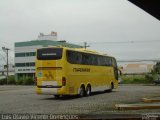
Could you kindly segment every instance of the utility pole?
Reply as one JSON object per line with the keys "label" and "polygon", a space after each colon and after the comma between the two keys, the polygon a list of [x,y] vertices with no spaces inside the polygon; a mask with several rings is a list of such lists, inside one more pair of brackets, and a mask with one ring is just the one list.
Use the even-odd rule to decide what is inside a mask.
{"label": "utility pole", "polygon": [[84,47],[86,50],[86,48],[91,46],[87,45],[87,42],[84,42]]}
{"label": "utility pole", "polygon": [[6,83],[8,84],[8,65],[9,67],[8,62],[8,51],[11,49],[4,47],[2,47],[2,50],[6,53],[7,59],[7,72],[6,81],[7,79]]}

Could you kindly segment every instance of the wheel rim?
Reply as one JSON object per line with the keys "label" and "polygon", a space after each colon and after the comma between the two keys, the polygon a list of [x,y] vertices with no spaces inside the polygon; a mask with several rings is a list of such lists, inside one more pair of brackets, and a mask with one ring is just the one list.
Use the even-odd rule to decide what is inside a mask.
{"label": "wheel rim", "polygon": [[111,83],[110,90],[111,92],[114,88],[114,87],[113,83]]}
{"label": "wheel rim", "polygon": [[80,96],[83,97],[84,95],[84,90],[81,86],[80,91]]}
{"label": "wheel rim", "polygon": [[111,88],[114,89],[114,84],[112,82]]}
{"label": "wheel rim", "polygon": [[90,96],[91,94],[91,89],[88,85],[86,92],[87,96]]}

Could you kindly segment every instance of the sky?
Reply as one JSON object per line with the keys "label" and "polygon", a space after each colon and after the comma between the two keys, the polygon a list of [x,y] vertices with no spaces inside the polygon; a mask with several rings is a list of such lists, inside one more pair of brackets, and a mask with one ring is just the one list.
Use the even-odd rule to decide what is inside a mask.
{"label": "sky", "polygon": [[[160,21],[150,15],[144,11],[133,4],[126,0],[0,0],[0,47],[4,46],[10,49],[9,52],[9,62],[14,64],[14,43],[17,42],[35,40],[40,33],[48,34],[52,31],[56,31],[58,34],[58,40],[65,40],[68,42],[83,45],[85,41],[90,47],[88,48],[102,53],[111,55],[117,58],[117,60],[154,59],[160,59],[159,49],[160,47]],[[4,51],[0,49],[0,65],[5,64],[5,55]]]}

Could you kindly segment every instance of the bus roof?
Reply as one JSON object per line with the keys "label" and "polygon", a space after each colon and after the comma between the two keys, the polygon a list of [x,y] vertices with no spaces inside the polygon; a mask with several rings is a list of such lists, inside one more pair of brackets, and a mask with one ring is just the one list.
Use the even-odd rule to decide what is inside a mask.
{"label": "bus roof", "polygon": [[63,48],[70,50],[78,51],[82,52],[95,54],[99,55],[106,56],[114,58],[114,57],[107,54],[102,54],[96,51],[91,50],[83,48],[74,48],[62,47]]}
{"label": "bus roof", "polygon": [[60,46],[51,46],[47,47],[41,48],[38,49],[51,48],[63,48],[63,49],[77,51],[87,53],[95,54],[99,55],[106,56],[114,58],[114,57],[106,54],[102,54],[96,51],[91,50],[83,48],[72,48]]}

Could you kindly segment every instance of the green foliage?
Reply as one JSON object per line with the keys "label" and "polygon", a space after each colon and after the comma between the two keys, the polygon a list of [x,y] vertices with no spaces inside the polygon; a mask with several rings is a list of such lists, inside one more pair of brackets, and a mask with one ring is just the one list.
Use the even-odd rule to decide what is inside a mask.
{"label": "green foliage", "polygon": [[23,83],[23,78],[18,78],[20,79],[16,80],[16,84],[18,85],[22,85]]}
{"label": "green foliage", "polygon": [[149,82],[150,83],[152,83],[154,79],[154,75],[150,74],[146,74],[145,76],[145,80]]}
{"label": "green foliage", "polygon": [[8,80],[8,84],[16,84],[16,82],[14,76],[15,75],[10,75],[12,76],[9,76]]}
{"label": "green foliage", "polygon": [[10,75],[7,82],[6,78],[0,80],[0,85],[8,84],[11,85],[16,85],[14,84],[19,85],[34,85],[34,81],[33,78],[29,77],[26,78],[22,77],[17,80],[15,80],[15,76],[13,74],[11,77]]}
{"label": "green foliage", "polygon": [[23,85],[33,85],[34,83],[33,79],[31,78],[27,78],[23,80]]}
{"label": "green foliage", "polygon": [[0,85],[9,84],[16,84],[16,82],[14,78],[14,75],[12,75],[8,77],[8,82],[6,78],[0,80]]}
{"label": "green foliage", "polygon": [[152,73],[156,74],[160,74],[160,62],[157,62],[156,65],[155,65],[153,70]]}
{"label": "green foliage", "polygon": [[153,83],[154,77],[152,74],[147,74],[145,75],[125,75],[121,76],[122,79],[124,84],[149,84]]}
{"label": "green foliage", "polygon": [[6,78],[2,79],[0,79],[0,85],[3,85],[7,83]]}
{"label": "green foliage", "polygon": [[29,77],[25,78],[22,77],[20,78],[17,80],[16,79],[16,84],[19,85],[33,85],[34,84],[34,80],[33,79]]}

